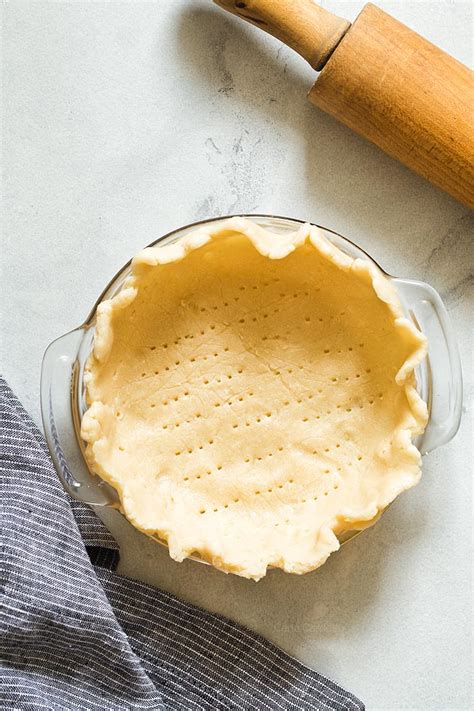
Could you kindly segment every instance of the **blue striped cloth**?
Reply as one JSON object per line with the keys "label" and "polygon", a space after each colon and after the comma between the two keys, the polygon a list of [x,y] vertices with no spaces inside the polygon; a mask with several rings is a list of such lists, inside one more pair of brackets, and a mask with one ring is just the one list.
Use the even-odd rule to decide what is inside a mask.
{"label": "blue striped cloth", "polygon": [[0,705],[2,709],[36,710],[141,709],[229,710],[326,709],[348,711],[364,710],[363,704],[336,684],[304,666],[262,638],[229,620],[196,608],[160,590],[113,573],[118,554],[116,542],[88,506],[70,501],[58,482],[42,436],[4,381],[0,379],[1,477],[0,481],[2,542],[0,563],[3,599],[0,624],[1,670]]}

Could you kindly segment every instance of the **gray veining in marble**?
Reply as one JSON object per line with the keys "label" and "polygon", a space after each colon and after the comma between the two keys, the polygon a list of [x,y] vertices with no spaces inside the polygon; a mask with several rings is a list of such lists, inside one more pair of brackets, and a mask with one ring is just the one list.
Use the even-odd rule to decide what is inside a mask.
{"label": "gray veining in marble", "polygon": [[[173,563],[164,549],[138,534],[115,513],[103,513],[122,545],[122,572],[154,583],[200,605],[233,617],[272,639],[295,656],[342,683],[366,701],[368,711],[465,711],[472,708],[472,537],[472,315],[473,219],[466,209],[310,105],[305,98],[314,73],[286,47],[220,12],[207,0],[157,0],[153,2],[10,2],[3,5],[4,237],[1,257],[2,305],[1,370],[37,421],[41,356],[48,342],[81,322],[105,283],[130,256],[158,235],[196,219],[235,212],[267,212],[317,221],[353,238],[393,274],[425,280],[439,290],[449,310],[460,347],[466,380],[463,426],[453,442],[424,458],[424,477],[418,487],[399,498],[376,526],[342,549],[320,571],[298,578],[274,572],[258,584],[222,574],[194,562]],[[472,56],[472,5],[459,0],[400,0],[378,4],[468,64]],[[325,0],[324,5],[353,20],[363,3],[343,0]]]}

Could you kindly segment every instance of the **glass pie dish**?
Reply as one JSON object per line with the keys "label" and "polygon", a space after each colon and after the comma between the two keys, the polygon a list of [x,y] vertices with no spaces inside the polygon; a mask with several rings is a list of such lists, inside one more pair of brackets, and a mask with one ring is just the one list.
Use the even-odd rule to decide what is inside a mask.
{"label": "glass pie dish", "polygon": [[[50,344],[44,355],[41,383],[41,410],[46,438],[55,467],[66,491],[75,498],[90,505],[121,508],[116,490],[90,471],[84,454],[85,444],[80,437],[81,419],[87,407],[85,396],[84,375],[85,366],[93,346],[97,308],[100,303],[115,296],[121,289],[131,270],[129,261],[105,288],[83,324]],[[427,427],[415,442],[422,455],[451,440],[459,427],[462,403],[462,378],[458,352],[447,313],[438,293],[427,284],[395,277],[388,274],[364,251],[348,239],[324,227],[317,225],[327,239],[348,256],[368,261],[394,284],[407,317],[428,337],[429,355],[416,370],[418,392],[427,405],[429,416]],[[303,221],[280,217],[261,215],[238,215],[250,218],[254,223],[275,233],[286,234],[298,229]],[[149,246],[163,245],[177,242],[197,228],[230,218],[221,217],[191,224],[160,237]],[[345,532],[339,540],[342,544],[357,534],[359,530]]]}

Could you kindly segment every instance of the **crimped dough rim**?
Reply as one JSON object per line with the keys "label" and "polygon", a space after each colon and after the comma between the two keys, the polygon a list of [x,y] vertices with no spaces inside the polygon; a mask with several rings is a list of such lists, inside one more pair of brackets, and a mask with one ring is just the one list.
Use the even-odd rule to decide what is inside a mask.
{"label": "crimped dough rim", "polygon": [[[427,352],[426,338],[405,317],[393,284],[369,261],[349,257],[327,240],[319,229],[306,223],[295,232],[285,235],[275,235],[245,218],[231,218],[224,221],[201,226],[177,242],[169,245],[146,248],[133,259],[131,274],[118,295],[98,305],[93,352],[86,367],[85,380],[89,407],[82,420],[81,434],[86,444],[86,457],[92,470],[116,489],[120,498],[122,512],[135,527],[168,543],[171,557],[179,561],[195,553],[221,570],[259,580],[269,567],[279,567],[288,572],[305,573],[322,565],[331,553],[340,547],[338,536],[349,530],[366,528],[374,523],[386,507],[399,494],[419,481],[421,456],[411,440],[423,431],[427,421],[427,408],[417,392],[414,371]],[[105,463],[98,451],[108,436],[104,413],[109,404],[100,400],[99,374],[105,372],[114,347],[114,323],[136,299],[143,275],[156,268],[181,262],[189,255],[232,235],[242,235],[258,254],[270,260],[285,260],[289,255],[309,246],[325,261],[363,285],[370,285],[375,298],[386,305],[390,315],[393,332],[409,345],[407,357],[400,365],[395,377],[396,387],[405,394],[406,403],[400,426],[392,431],[392,440],[408,465],[359,507],[352,507],[344,500],[341,510],[317,530],[317,544],[300,557],[292,555],[291,560],[283,554],[275,556],[274,551],[267,556],[262,551],[254,559],[248,550],[240,559],[235,553],[227,559],[222,547],[207,540],[205,545],[195,544],[181,545],[174,531],[161,527],[158,522],[151,526],[137,507],[137,500],[127,492],[127,480]]]}

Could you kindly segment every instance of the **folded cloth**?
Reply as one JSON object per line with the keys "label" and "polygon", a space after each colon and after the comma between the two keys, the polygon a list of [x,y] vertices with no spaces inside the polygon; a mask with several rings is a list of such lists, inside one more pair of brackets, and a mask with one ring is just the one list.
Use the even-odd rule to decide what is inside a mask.
{"label": "folded cloth", "polygon": [[43,437],[6,384],[0,378],[0,494],[2,535],[1,570],[3,602],[0,623],[0,650],[2,657],[0,701],[1,709],[101,709],[184,709],[225,710],[328,709],[342,711],[365,709],[363,704],[336,684],[299,663],[261,637],[228,620],[195,607],[153,587],[117,575],[112,569],[119,553],[115,541],[89,507],[71,502],[59,484]]}

